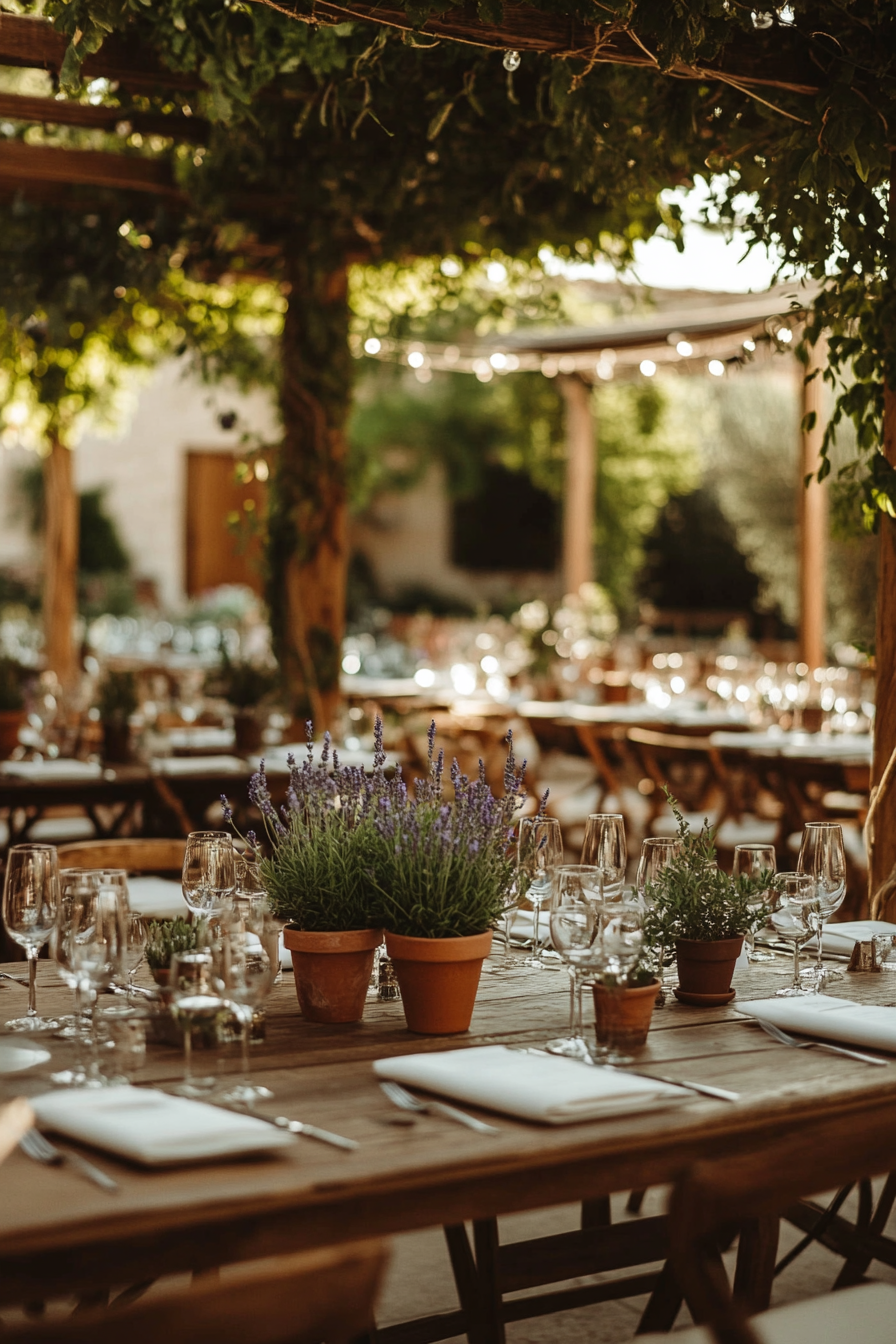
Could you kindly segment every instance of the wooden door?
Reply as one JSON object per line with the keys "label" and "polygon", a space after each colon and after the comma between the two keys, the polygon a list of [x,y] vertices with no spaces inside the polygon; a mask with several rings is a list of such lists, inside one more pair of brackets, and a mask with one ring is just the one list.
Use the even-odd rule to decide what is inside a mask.
{"label": "wooden door", "polygon": [[[237,455],[224,451],[213,452],[188,451],[186,455],[186,514],[185,584],[187,595],[194,596],[222,584],[242,584],[261,594],[263,584],[261,567],[262,549],[260,535],[252,526],[263,519],[266,502],[266,486],[251,465],[243,462]],[[241,525],[235,532],[233,525],[238,519]]]}

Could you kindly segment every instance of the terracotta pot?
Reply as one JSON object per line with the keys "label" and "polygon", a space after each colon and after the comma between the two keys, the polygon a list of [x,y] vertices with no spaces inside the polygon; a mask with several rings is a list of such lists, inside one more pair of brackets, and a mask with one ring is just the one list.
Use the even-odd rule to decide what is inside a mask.
{"label": "terracotta pot", "polygon": [[7,760],[19,744],[19,730],[25,724],[26,716],[24,710],[9,710],[0,712],[0,760]]}
{"label": "terracotta pot", "polygon": [[162,988],[168,988],[170,980],[170,968],[151,968],[150,972],[155,983]]}
{"label": "terracotta pot", "polygon": [[611,1024],[615,1027],[614,1039],[617,1046],[624,1050],[642,1046],[646,1043],[660,981],[655,979],[645,986],[624,989],[612,996],[602,984],[592,985],[595,1011],[595,1024],[597,1041],[600,1045],[610,1037],[609,1028]]}
{"label": "terracotta pot", "polygon": [[604,701],[608,704],[616,704],[627,703],[630,697],[631,685],[629,674],[624,672],[609,671],[605,674],[603,683],[604,691]]}
{"label": "terracotta pot", "polygon": [[393,963],[400,989],[408,1029],[421,1034],[456,1034],[469,1029],[483,962],[491,949],[492,935],[490,930],[480,934],[456,938],[420,938],[386,932],[386,949]]}
{"label": "terracotta pot", "polygon": [[103,736],[103,743],[102,754],[104,762],[124,764],[130,762],[132,758],[131,733],[130,726],[126,723],[107,722],[102,724]]}
{"label": "terracotta pot", "polygon": [[262,724],[253,711],[235,711],[233,720],[235,739],[235,747],[238,754],[244,756],[250,755],[260,751],[262,744]]}
{"label": "terracotta pot", "polygon": [[677,967],[680,987],[685,993],[706,996],[729,994],[735,964],[742,950],[744,938],[742,934],[735,938],[707,942],[683,939],[676,942]]}
{"label": "terracotta pot", "polygon": [[382,929],[372,929],[337,932],[308,932],[288,926],[284,930],[284,944],[291,953],[300,1012],[307,1020],[320,1023],[348,1023],[360,1021],[363,1015],[367,991],[370,983],[375,949],[383,941]]}

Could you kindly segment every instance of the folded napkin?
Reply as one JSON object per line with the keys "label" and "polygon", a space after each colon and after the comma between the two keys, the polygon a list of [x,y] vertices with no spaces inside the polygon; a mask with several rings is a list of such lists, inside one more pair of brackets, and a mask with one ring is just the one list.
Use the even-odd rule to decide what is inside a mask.
{"label": "folded napkin", "polygon": [[524,1053],[499,1045],[434,1053],[418,1054],[373,1062],[377,1076],[526,1120],[557,1125],[638,1112],[652,1106],[677,1104],[689,1098],[678,1088],[606,1067],[592,1067],[558,1056]]}
{"label": "folded napkin", "polygon": [[173,776],[217,774],[247,774],[247,763],[238,757],[227,755],[157,758],[152,761],[152,769],[158,774]]}
{"label": "folded napkin", "polygon": [[[896,936],[896,924],[883,921],[861,920],[826,925],[823,932],[823,952],[851,955],[856,941],[870,941],[873,937],[886,936]],[[812,950],[816,950],[817,944],[815,936],[805,945]]]}
{"label": "folded napkin", "polygon": [[896,1052],[896,1008],[856,1003],[824,994],[790,998],[774,998],[739,1003],[736,1007],[740,1014],[770,1023],[784,1030],[844,1043]]}
{"label": "folded napkin", "polygon": [[183,896],[180,882],[154,877],[130,877],[128,881],[129,906],[132,912],[154,919],[173,919],[179,917],[186,917],[187,909]]}
{"label": "folded napkin", "polygon": [[0,763],[0,772],[22,778],[42,781],[100,779],[104,769],[99,763],[63,758],[36,761],[7,761]]}
{"label": "folded napkin", "polygon": [[31,1099],[39,1126],[147,1166],[172,1165],[242,1155],[288,1147],[295,1141],[290,1134],[256,1118],[234,1113],[213,1106],[150,1089],[120,1086],[96,1089],[56,1091]]}

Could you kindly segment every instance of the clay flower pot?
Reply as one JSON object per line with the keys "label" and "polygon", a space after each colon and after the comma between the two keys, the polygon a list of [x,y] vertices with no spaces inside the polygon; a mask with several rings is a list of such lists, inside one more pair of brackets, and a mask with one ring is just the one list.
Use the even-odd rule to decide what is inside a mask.
{"label": "clay flower pot", "polygon": [[483,962],[491,949],[492,931],[460,938],[422,938],[386,932],[386,948],[394,966],[409,1030],[422,1034],[457,1034],[469,1029]]}
{"label": "clay flower pot", "polygon": [[262,744],[262,723],[253,710],[238,710],[234,712],[233,721],[236,752],[242,756],[248,756],[260,751]]}
{"label": "clay flower pot", "polygon": [[612,995],[602,984],[595,983],[592,987],[594,1000],[596,1033],[598,1044],[612,1036],[609,1027],[615,1027],[612,1038],[619,1049],[623,1051],[642,1046],[646,1043],[660,981],[653,979],[648,985],[623,989]]}
{"label": "clay flower pot", "polygon": [[19,744],[19,730],[25,724],[26,718],[24,710],[9,710],[0,712],[0,760],[7,760]]}
{"label": "clay flower pot", "polygon": [[129,723],[107,722],[102,724],[103,738],[103,745],[102,754],[104,762],[120,764],[128,764],[132,758],[132,748],[131,729]]}
{"label": "clay flower pot", "polygon": [[300,1012],[307,1020],[320,1023],[350,1023],[360,1021],[363,1015],[367,990],[371,979],[375,949],[383,941],[382,929],[372,929],[335,932],[308,932],[288,926],[284,930],[284,944],[291,953]]}
{"label": "clay flower pot", "polygon": [[684,939],[677,940],[676,949],[679,985],[674,994],[682,1001],[711,1007],[730,1001],[735,997],[731,985],[735,964],[742,950],[744,937],[740,937],[708,942]]}

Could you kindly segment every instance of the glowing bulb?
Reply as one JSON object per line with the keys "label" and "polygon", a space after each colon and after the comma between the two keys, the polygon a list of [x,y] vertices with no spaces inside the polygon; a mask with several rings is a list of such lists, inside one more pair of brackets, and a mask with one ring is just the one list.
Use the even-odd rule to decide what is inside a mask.
{"label": "glowing bulb", "polygon": [[429,668],[419,668],[414,676],[415,683],[422,688],[429,688],[433,686],[436,679],[435,672]]}
{"label": "glowing bulb", "polygon": [[779,341],[784,344],[788,344],[792,342],[793,338],[793,331],[789,328],[785,327],[780,329],[777,335]]}
{"label": "glowing bulb", "polygon": [[361,665],[360,657],[355,653],[347,653],[342,661],[342,670],[349,675],[355,675],[360,671]]}
{"label": "glowing bulb", "polygon": [[755,351],[756,345],[754,341],[750,337],[743,342],[743,349],[749,352]]}
{"label": "glowing bulb", "polygon": [[22,402],[12,402],[6,407],[5,418],[10,425],[21,426],[26,423],[28,416],[28,408],[26,404]]}
{"label": "glowing bulb", "polygon": [[462,272],[462,265],[456,258],[450,257],[442,258],[440,265],[440,270],[443,275],[449,278],[456,278],[460,276]]}
{"label": "glowing bulb", "polygon": [[521,63],[521,56],[518,50],[507,50],[504,55],[502,64],[505,70],[512,73],[520,67]]}
{"label": "glowing bulb", "polygon": [[382,347],[379,339],[375,337],[368,337],[364,343],[364,349],[367,354],[371,355],[375,355],[379,353]]}
{"label": "glowing bulb", "polygon": [[506,355],[501,352],[494,352],[489,358],[489,362],[492,368],[496,370],[504,370],[507,366],[508,361]]}
{"label": "glowing bulb", "polygon": [[708,366],[708,371],[712,376],[721,377],[725,375],[725,366],[723,362],[719,360],[710,360]]}
{"label": "glowing bulb", "polygon": [[690,357],[693,353],[693,347],[690,342],[681,339],[676,346],[676,350],[679,355],[683,357]]}
{"label": "glowing bulb", "polygon": [[491,261],[486,268],[486,275],[488,280],[491,284],[498,285],[503,284],[507,279],[508,273],[506,267],[500,261]]}
{"label": "glowing bulb", "polygon": [[639,364],[640,373],[646,377],[651,377],[655,375],[657,366],[653,360],[645,359]]}
{"label": "glowing bulb", "polygon": [[425,361],[425,357],[423,353],[415,350],[410,352],[407,357],[407,362],[410,367],[416,369],[422,368]]}

